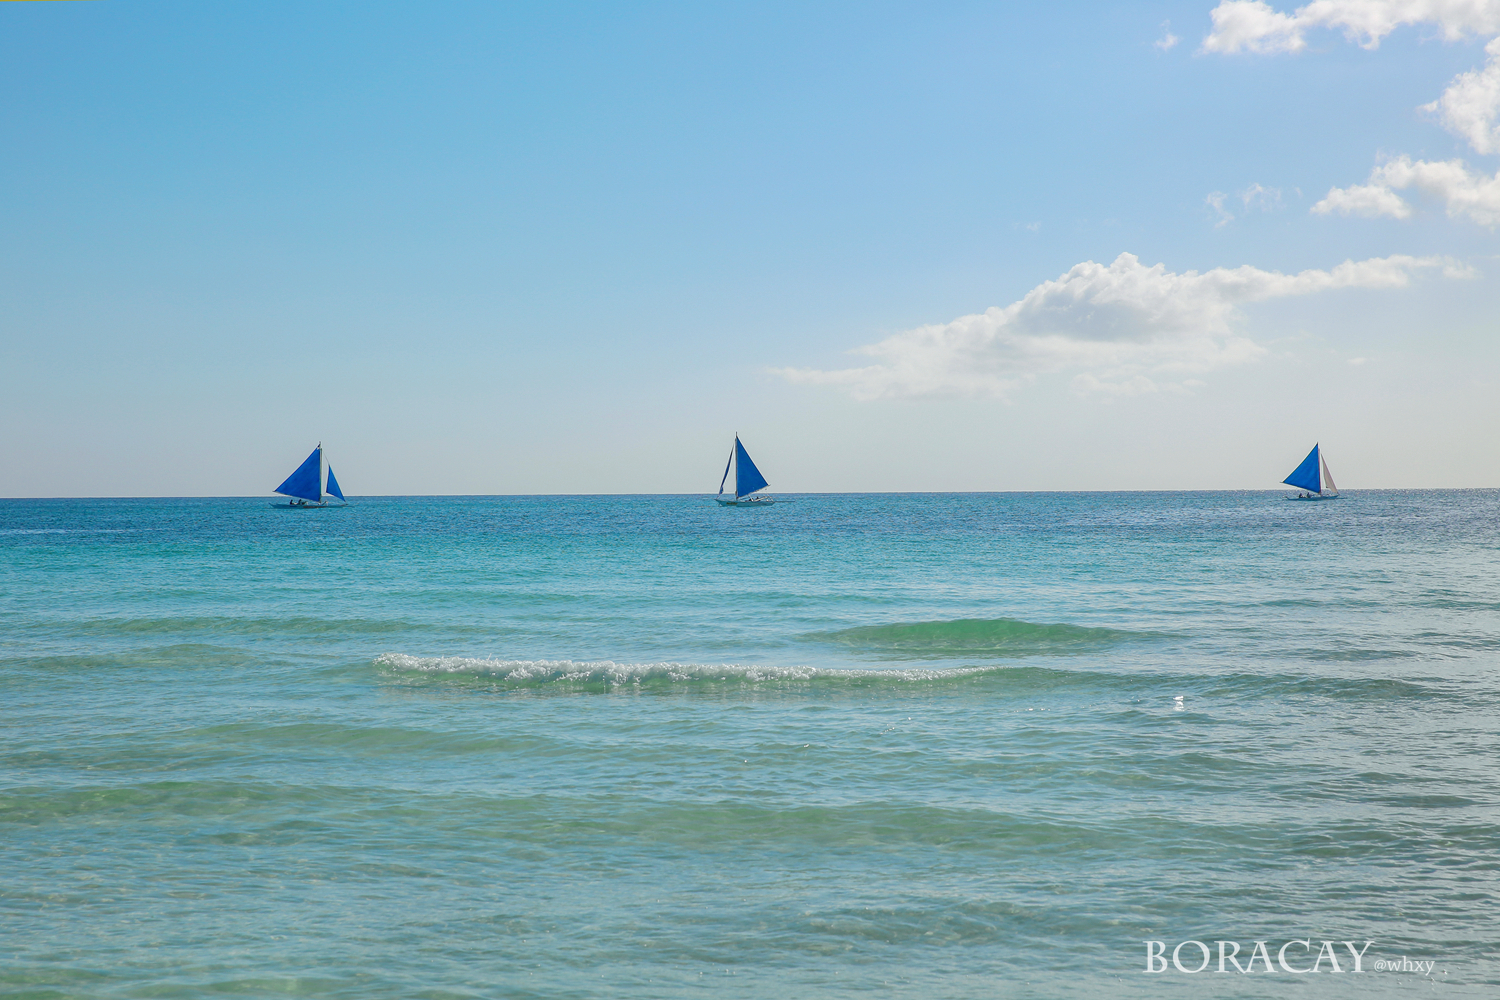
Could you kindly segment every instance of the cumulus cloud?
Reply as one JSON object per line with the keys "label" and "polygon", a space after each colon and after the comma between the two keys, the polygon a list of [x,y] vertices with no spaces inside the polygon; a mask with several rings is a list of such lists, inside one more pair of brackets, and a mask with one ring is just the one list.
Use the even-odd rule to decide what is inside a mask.
{"label": "cumulus cloud", "polygon": [[1311,211],[1318,214],[1382,216],[1404,219],[1412,214],[1411,207],[1396,191],[1413,189],[1444,204],[1449,218],[1464,218],[1492,228],[1500,223],[1500,174],[1494,176],[1473,172],[1462,160],[1424,161],[1403,156],[1375,166],[1367,184],[1331,189],[1328,195],[1313,206]]}
{"label": "cumulus cloud", "polygon": [[1308,270],[1289,275],[1248,266],[1172,273],[1163,264],[1147,267],[1127,252],[1107,266],[1088,260],[1056,279],[1042,283],[1011,305],[900,333],[852,352],[873,359],[870,365],[838,370],[780,369],[775,372],[792,382],[837,387],[860,399],[944,396],[1005,396],[1039,374],[1074,371],[1074,391],[1119,396],[1162,391],[1186,391],[1203,383],[1185,377],[1258,359],[1267,349],[1233,330],[1240,304],[1342,288],[1393,288],[1408,285],[1414,271],[1444,265],[1442,258],[1399,256],[1345,262],[1329,270]]}
{"label": "cumulus cloud", "polygon": [[1160,39],[1153,43],[1157,49],[1164,52],[1170,50],[1177,45],[1180,39],[1170,32],[1170,21],[1164,21],[1161,26],[1164,32],[1164,36]]}
{"label": "cumulus cloud", "polygon": [[1436,115],[1445,128],[1464,139],[1477,153],[1488,154],[1500,152],[1500,129],[1496,129],[1496,119],[1500,112],[1500,37],[1486,45],[1487,62],[1483,69],[1463,73],[1454,79],[1438,100],[1422,106],[1421,110]]}
{"label": "cumulus cloud", "polygon": [[1224,0],[1211,13],[1213,28],[1203,41],[1201,50],[1207,52],[1233,53],[1245,50],[1258,53],[1294,52],[1304,48],[1303,27],[1295,17],[1276,11],[1261,0]]}
{"label": "cumulus cloud", "polygon": [[[1386,183],[1372,179],[1372,183],[1365,185],[1352,185],[1346,188],[1332,187],[1327,196],[1312,206],[1310,211],[1315,214],[1327,214],[1356,215],[1368,217],[1388,216],[1399,219],[1408,218],[1412,213],[1411,206]],[[1379,174],[1380,168],[1374,173]]]}
{"label": "cumulus cloud", "polygon": [[1243,51],[1258,53],[1298,52],[1306,46],[1305,31],[1316,27],[1342,30],[1346,37],[1369,49],[1377,49],[1382,39],[1400,26],[1428,23],[1437,26],[1445,39],[1454,40],[1470,34],[1486,35],[1500,32],[1500,3],[1495,0],[1315,0],[1289,14],[1279,12],[1263,0],[1223,0],[1211,13],[1213,27],[1202,43],[1202,51],[1228,54]]}

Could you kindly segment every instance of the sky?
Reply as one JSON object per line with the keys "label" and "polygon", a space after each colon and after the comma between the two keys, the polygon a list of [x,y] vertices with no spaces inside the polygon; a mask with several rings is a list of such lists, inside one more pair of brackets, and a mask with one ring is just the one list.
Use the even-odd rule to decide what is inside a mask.
{"label": "sky", "polygon": [[259,3],[0,3],[0,496],[266,496],[320,441],[347,494],[713,493],[737,432],[777,492],[1272,489],[1318,442],[1341,488],[1500,487],[1500,0],[1318,0],[1304,7],[1240,0],[1156,3]]}

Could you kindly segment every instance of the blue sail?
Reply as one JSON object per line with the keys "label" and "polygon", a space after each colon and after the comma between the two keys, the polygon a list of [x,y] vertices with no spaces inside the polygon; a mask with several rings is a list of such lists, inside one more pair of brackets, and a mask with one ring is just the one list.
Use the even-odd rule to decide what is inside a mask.
{"label": "blue sail", "polygon": [[753,462],[736,436],[735,449],[736,487],[736,497],[746,496],[767,486],[767,482]]}
{"label": "blue sail", "polygon": [[1316,443],[1314,447],[1304,460],[1283,482],[1294,487],[1312,492],[1321,492],[1321,487],[1319,465],[1319,447]]}
{"label": "blue sail", "polygon": [[308,457],[274,492],[315,502],[322,500],[321,477],[321,446],[318,446]]}
{"label": "blue sail", "polygon": [[327,471],[327,481],[326,492],[336,497],[342,501],[345,500],[334,474],[330,464]]}

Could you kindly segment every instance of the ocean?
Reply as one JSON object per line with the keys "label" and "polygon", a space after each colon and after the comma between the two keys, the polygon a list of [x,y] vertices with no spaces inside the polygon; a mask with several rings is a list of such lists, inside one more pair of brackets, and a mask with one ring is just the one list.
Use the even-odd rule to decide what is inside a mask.
{"label": "ocean", "polygon": [[291,996],[369,998],[1274,997],[1500,997],[1500,491],[1357,491],[1335,502],[1289,503],[1270,492],[804,495],[765,509],[726,508],[693,496],[356,498],[343,509],[274,510],[267,499],[0,500],[0,997]]}

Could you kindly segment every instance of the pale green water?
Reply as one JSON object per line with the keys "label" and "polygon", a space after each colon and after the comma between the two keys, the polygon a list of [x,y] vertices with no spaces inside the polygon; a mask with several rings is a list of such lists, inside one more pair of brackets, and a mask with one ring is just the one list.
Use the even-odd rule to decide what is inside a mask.
{"label": "pale green water", "polygon": [[[280,512],[257,500],[0,501],[0,997],[669,997],[1500,996],[1500,492],[1366,493],[1328,504],[1285,504],[1276,493],[820,496],[761,510],[722,509],[697,497],[368,499],[343,510]],[[1267,942],[1372,940],[1360,973],[1337,973],[1145,973],[1145,939]],[[1374,972],[1373,961],[1433,960],[1432,972]]]}

